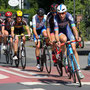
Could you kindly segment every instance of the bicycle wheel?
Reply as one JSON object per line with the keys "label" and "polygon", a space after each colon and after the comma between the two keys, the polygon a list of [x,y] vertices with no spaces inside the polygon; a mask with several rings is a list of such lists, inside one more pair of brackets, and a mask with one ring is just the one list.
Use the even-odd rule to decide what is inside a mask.
{"label": "bicycle wheel", "polygon": [[22,45],[21,56],[21,63],[22,69],[25,69],[26,65],[26,50],[24,45]]}
{"label": "bicycle wheel", "polygon": [[[78,81],[80,85],[80,88],[82,86],[80,78],[78,72],[77,66],[75,60],[74,61],[75,57],[74,59],[75,56],[71,55],[71,59],[72,58],[75,70],[74,74],[75,73],[76,74]],[[75,75],[74,76],[75,78]]]}
{"label": "bicycle wheel", "polygon": [[71,61],[68,55],[67,58],[67,64],[66,66],[66,62],[64,66],[65,70],[66,73],[69,79],[71,79],[72,74]]}
{"label": "bicycle wheel", "polygon": [[10,64],[13,65],[13,54],[12,47],[11,44],[9,50],[10,60]]}
{"label": "bicycle wheel", "polygon": [[44,50],[44,57],[46,69],[49,74],[51,71],[51,60],[50,49],[46,47]]}
{"label": "bicycle wheel", "polygon": [[17,68],[19,65],[20,55],[21,55],[20,51],[20,47],[18,47],[18,49],[17,56],[18,58],[19,59],[15,60],[15,64]]}
{"label": "bicycle wheel", "polygon": [[63,76],[63,71],[62,66],[63,68],[62,61],[62,52],[60,52],[60,55],[58,60],[57,61],[57,66],[56,67],[58,72],[60,76]]}
{"label": "bicycle wheel", "polygon": [[6,63],[9,64],[9,44],[6,45],[6,50],[4,51],[6,60]]}
{"label": "bicycle wheel", "polygon": [[82,37],[81,38],[81,48],[84,48],[84,41]]}
{"label": "bicycle wheel", "polygon": [[43,53],[44,49],[42,47],[40,50],[40,71],[42,72],[44,68],[44,57]]}

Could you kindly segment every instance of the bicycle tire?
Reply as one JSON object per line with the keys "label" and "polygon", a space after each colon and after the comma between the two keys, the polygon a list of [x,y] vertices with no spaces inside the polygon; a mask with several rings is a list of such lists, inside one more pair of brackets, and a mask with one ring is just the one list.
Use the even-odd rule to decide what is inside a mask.
{"label": "bicycle tire", "polygon": [[42,72],[44,68],[44,55],[43,57],[44,49],[42,47],[40,50],[40,62],[39,60],[40,64],[40,71]]}
{"label": "bicycle tire", "polygon": [[67,58],[67,65],[68,63],[67,68],[65,67],[64,66],[65,70],[65,71],[69,79],[71,79],[72,74],[71,61],[68,55]]}
{"label": "bicycle tire", "polygon": [[77,67],[76,63],[74,59],[74,57],[75,56],[71,55],[74,65],[75,71],[75,73],[77,77],[78,81],[80,85],[80,88],[82,86],[80,78],[77,70],[78,70]]}
{"label": "bicycle tire", "polygon": [[20,47],[18,47],[17,55],[18,59],[16,60],[15,61],[15,66],[18,67],[19,66],[20,54]]}
{"label": "bicycle tire", "polygon": [[[25,69],[26,65],[26,50],[24,45],[22,45],[21,56],[21,63],[22,69]],[[23,53],[23,57],[22,55]]]}
{"label": "bicycle tire", "polygon": [[10,46],[9,50],[10,58],[10,65],[13,65],[13,53],[11,45]]}
{"label": "bicycle tire", "polygon": [[45,59],[44,57],[45,61],[46,70],[49,74],[51,71],[51,58],[50,53],[50,49],[46,47],[44,50],[44,55]]}
{"label": "bicycle tire", "polygon": [[9,64],[9,44],[6,45],[6,50],[4,51],[5,53],[6,63]]}
{"label": "bicycle tire", "polygon": [[84,41],[82,37],[81,38],[81,48],[84,48]]}
{"label": "bicycle tire", "polygon": [[60,76],[63,76],[63,70],[62,66],[63,68],[62,61],[62,52],[60,52],[60,57],[57,61],[57,66],[56,67],[58,72]]}
{"label": "bicycle tire", "polygon": [[49,47],[48,49],[46,46],[44,56],[46,57],[44,58],[46,70],[49,74],[51,71],[51,59]]}

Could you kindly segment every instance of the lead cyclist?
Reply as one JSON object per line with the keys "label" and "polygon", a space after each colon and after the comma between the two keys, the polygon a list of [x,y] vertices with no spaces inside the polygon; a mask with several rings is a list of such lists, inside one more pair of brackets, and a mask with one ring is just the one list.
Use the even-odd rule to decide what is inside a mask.
{"label": "lead cyclist", "polygon": [[[58,43],[60,39],[60,42],[64,43],[68,40],[76,40],[74,39],[79,40],[79,38],[76,26],[75,25],[74,20],[71,14],[67,12],[67,9],[65,5],[64,4],[60,4],[57,8],[57,14],[59,15],[55,16],[55,21],[54,19],[55,27],[54,28],[55,32],[55,36]],[[72,43],[71,46],[72,44],[72,48],[74,53],[79,66],[79,71],[78,72],[81,79],[85,78],[84,77],[84,76],[81,72],[80,67],[78,54],[76,50],[76,43]],[[66,48],[64,48],[64,54],[66,54]],[[71,29],[73,30],[73,33],[72,33]],[[71,28],[69,27],[71,26]],[[74,33],[74,36],[73,34]]]}

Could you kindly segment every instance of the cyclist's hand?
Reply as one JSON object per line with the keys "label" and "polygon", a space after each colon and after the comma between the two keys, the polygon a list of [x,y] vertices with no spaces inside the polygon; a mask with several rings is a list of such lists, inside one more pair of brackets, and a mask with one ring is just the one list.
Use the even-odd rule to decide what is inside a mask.
{"label": "cyclist's hand", "polygon": [[50,39],[49,44],[51,44],[52,46],[53,43]]}
{"label": "cyclist's hand", "polygon": [[59,40],[56,44],[59,48],[60,47],[60,43],[61,44]]}
{"label": "cyclist's hand", "polygon": [[79,36],[78,41],[81,41],[81,37],[80,38]]}
{"label": "cyclist's hand", "polygon": [[37,34],[36,39],[39,39],[39,36]]}

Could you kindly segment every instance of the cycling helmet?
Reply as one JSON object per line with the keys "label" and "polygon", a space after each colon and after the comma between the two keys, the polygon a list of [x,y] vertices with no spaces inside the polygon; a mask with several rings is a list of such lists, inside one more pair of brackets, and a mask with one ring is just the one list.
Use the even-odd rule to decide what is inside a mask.
{"label": "cycling helmet", "polygon": [[57,9],[58,4],[53,3],[50,7],[50,11],[53,12],[54,10],[58,10]]}
{"label": "cycling helmet", "polygon": [[60,13],[66,12],[67,10],[66,6],[64,4],[60,4],[57,8],[57,12]]}
{"label": "cycling helmet", "polygon": [[39,8],[37,11],[37,15],[42,16],[46,13],[45,12],[43,8]]}
{"label": "cycling helmet", "polygon": [[23,16],[23,14],[21,10],[19,10],[16,12],[16,16]]}
{"label": "cycling helmet", "polygon": [[11,17],[12,16],[12,12],[8,11],[5,13],[6,18],[7,17]]}

